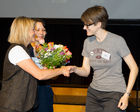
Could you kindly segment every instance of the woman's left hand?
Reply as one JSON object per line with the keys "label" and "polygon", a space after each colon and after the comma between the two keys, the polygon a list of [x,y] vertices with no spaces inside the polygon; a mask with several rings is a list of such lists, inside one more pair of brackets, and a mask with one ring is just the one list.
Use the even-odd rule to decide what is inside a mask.
{"label": "woman's left hand", "polygon": [[121,98],[119,102],[118,107],[119,108],[122,110],[125,110],[127,108],[128,104],[128,102],[129,96],[126,92]]}

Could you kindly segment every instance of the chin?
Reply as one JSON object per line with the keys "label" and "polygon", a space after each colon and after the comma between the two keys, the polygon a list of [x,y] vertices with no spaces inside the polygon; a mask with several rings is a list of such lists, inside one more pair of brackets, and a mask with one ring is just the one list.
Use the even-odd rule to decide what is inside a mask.
{"label": "chin", "polygon": [[87,35],[89,36],[93,36],[95,33],[95,31],[91,30],[86,30]]}
{"label": "chin", "polygon": [[87,33],[87,36],[93,36],[93,34]]}

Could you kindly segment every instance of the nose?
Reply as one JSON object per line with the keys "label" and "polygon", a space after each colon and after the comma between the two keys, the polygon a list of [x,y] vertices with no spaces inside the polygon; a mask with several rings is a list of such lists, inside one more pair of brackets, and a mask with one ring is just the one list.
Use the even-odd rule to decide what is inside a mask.
{"label": "nose", "polygon": [[41,30],[40,29],[39,34],[43,34],[44,32],[45,31]]}
{"label": "nose", "polygon": [[84,24],[83,29],[86,30],[87,28],[86,24],[85,26]]}

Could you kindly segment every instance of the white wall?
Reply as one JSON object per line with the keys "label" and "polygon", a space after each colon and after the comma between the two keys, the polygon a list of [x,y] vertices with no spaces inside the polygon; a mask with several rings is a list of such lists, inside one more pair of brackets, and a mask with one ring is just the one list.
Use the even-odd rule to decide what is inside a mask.
{"label": "white wall", "polygon": [[33,17],[52,18],[80,18],[82,12],[89,7],[93,6],[94,5],[101,5],[106,7],[110,16],[111,19],[140,19],[140,0],[0,0],[0,17],[9,17],[24,16]]}

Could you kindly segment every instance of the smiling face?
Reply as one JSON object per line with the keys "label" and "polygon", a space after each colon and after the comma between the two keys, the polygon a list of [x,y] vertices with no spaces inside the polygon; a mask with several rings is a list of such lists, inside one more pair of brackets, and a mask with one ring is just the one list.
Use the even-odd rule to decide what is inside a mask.
{"label": "smiling face", "polygon": [[101,27],[101,22],[99,22],[95,24],[88,24],[90,25],[84,24],[84,25],[83,29],[86,30],[87,34],[87,36],[89,36],[96,35],[96,34]]}
{"label": "smiling face", "polygon": [[99,29],[105,29],[108,18],[108,14],[105,8],[101,6],[96,6],[98,5],[91,7],[84,11],[82,15],[81,14],[81,19],[84,24],[85,24],[83,29],[87,31],[87,36],[97,35],[95,34],[97,33]]}
{"label": "smiling face", "polygon": [[46,34],[46,30],[41,22],[37,22],[35,26],[35,31],[34,29],[35,33],[36,37],[37,35],[36,40],[41,44],[42,44],[46,41],[44,39]]}

